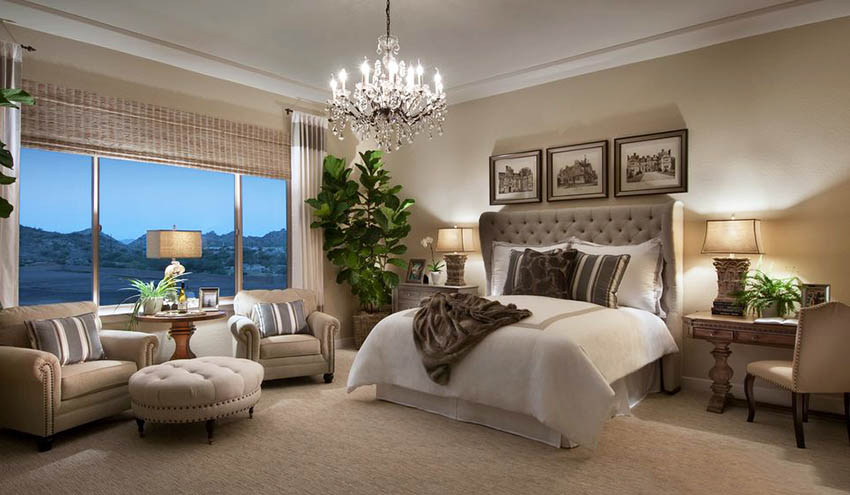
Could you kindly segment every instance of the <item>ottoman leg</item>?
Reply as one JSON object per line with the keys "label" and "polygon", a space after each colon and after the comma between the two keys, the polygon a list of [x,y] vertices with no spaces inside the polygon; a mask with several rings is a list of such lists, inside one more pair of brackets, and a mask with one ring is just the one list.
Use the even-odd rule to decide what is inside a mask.
{"label": "ottoman leg", "polygon": [[145,421],[142,419],[138,419],[137,417],[136,421],[138,430],[138,433],[140,438],[144,438],[145,436],[144,425],[145,427]]}
{"label": "ottoman leg", "polygon": [[211,445],[213,442],[214,429],[216,424],[216,420],[214,419],[210,419],[212,420],[207,420],[205,424],[208,438],[208,443]]}
{"label": "ottoman leg", "polygon": [[249,411],[249,418],[251,419],[253,418],[254,406],[250,407],[248,413]]}

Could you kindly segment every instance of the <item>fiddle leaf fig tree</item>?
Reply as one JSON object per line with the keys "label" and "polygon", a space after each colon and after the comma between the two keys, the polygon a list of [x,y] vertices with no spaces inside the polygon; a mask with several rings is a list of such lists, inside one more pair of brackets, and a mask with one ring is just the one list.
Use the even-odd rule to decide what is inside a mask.
{"label": "fiddle leaf fig tree", "polygon": [[411,229],[408,220],[414,199],[400,199],[401,185],[390,186],[390,175],[383,167],[381,151],[371,150],[359,154],[362,162],[353,164],[360,173],[357,181],[351,178],[353,168],[347,167],[344,159],[329,155],[324,159],[322,184],[318,197],[305,200],[314,210],[315,220],[310,227],[324,229],[324,249],[329,260],[339,268],[337,283],[348,282],[359,301],[361,309],[369,313],[380,311],[381,307],[391,302],[391,291],[399,282],[398,274],[387,269],[391,264],[404,269],[407,263],[398,256],[408,251],[403,241]]}
{"label": "fiddle leaf fig tree", "polygon": [[[35,104],[32,96],[26,92],[20,89],[0,89],[0,107],[20,108],[15,103],[29,105]],[[11,170],[14,166],[13,157],[10,150],[6,149],[6,144],[0,141],[0,165]],[[0,218],[9,218],[14,208],[5,198],[0,197]],[[0,185],[6,185],[13,184],[17,179],[13,176],[7,176],[0,170]]]}

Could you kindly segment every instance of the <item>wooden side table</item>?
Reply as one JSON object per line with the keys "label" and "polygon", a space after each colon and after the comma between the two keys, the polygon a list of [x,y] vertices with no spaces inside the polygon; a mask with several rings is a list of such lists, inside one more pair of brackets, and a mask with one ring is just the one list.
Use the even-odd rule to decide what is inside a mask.
{"label": "wooden side table", "polygon": [[478,286],[471,285],[461,286],[433,285],[409,283],[400,283],[393,291],[393,312],[397,312],[402,310],[419,307],[421,300],[437,293],[461,293],[478,294]]}
{"label": "wooden side table", "polygon": [[160,313],[156,315],[138,315],[137,319],[144,322],[161,323],[167,322],[171,324],[171,328],[168,334],[174,339],[175,345],[175,349],[170,360],[183,359],[191,359],[196,357],[190,347],[190,339],[196,329],[194,322],[224,318],[227,314],[223,311],[194,311],[186,313]]}
{"label": "wooden side table", "polygon": [[709,377],[713,382],[711,386],[713,394],[708,403],[707,412],[723,413],[728,400],[732,398],[730,380],[734,373],[727,361],[731,353],[730,344],[736,343],[787,348],[794,348],[796,339],[796,327],[776,324],[756,324],[752,318],[731,316],[713,315],[709,312],[701,312],[688,315],[683,318],[685,327],[690,337],[711,342],[715,346],[711,352],[715,360],[715,364],[709,372]]}

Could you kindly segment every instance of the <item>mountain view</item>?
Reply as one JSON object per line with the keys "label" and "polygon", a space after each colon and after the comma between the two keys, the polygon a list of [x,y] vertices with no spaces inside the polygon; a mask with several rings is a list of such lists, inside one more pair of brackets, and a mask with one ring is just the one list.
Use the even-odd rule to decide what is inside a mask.
{"label": "mountain view", "polygon": [[[59,233],[21,225],[20,230],[20,299],[22,304],[37,304],[63,300],[91,300],[91,229],[68,233]],[[134,239],[118,240],[105,233],[100,233],[100,280],[101,304],[118,304],[132,293],[118,290],[127,286],[127,279],[158,280],[162,278],[163,270],[171,260],[146,258],[146,236],[142,235]],[[221,234],[211,231],[202,234],[203,257],[179,260],[191,274],[187,278],[189,292],[196,292],[198,287],[220,287],[222,296],[234,295],[234,232]],[[243,284],[244,288],[261,287],[285,287],[286,275],[286,230],[282,229],[259,236],[244,236],[243,241]]]}

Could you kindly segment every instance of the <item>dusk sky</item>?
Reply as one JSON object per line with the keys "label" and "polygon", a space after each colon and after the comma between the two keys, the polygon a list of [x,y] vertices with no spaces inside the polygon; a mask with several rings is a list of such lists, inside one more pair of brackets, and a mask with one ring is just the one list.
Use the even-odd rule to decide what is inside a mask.
{"label": "dusk sky", "polygon": [[[119,240],[136,239],[150,229],[166,229],[176,225],[178,229],[212,231],[221,234],[234,231],[234,176],[230,174],[148,163],[111,159],[100,159],[100,222],[105,233]],[[87,156],[30,149],[22,149],[20,166],[21,200],[20,213],[22,225],[63,233],[78,231],[91,227],[91,159]],[[242,176],[244,234],[250,236],[259,236],[284,227],[286,215],[286,194],[285,181],[265,178]]]}

